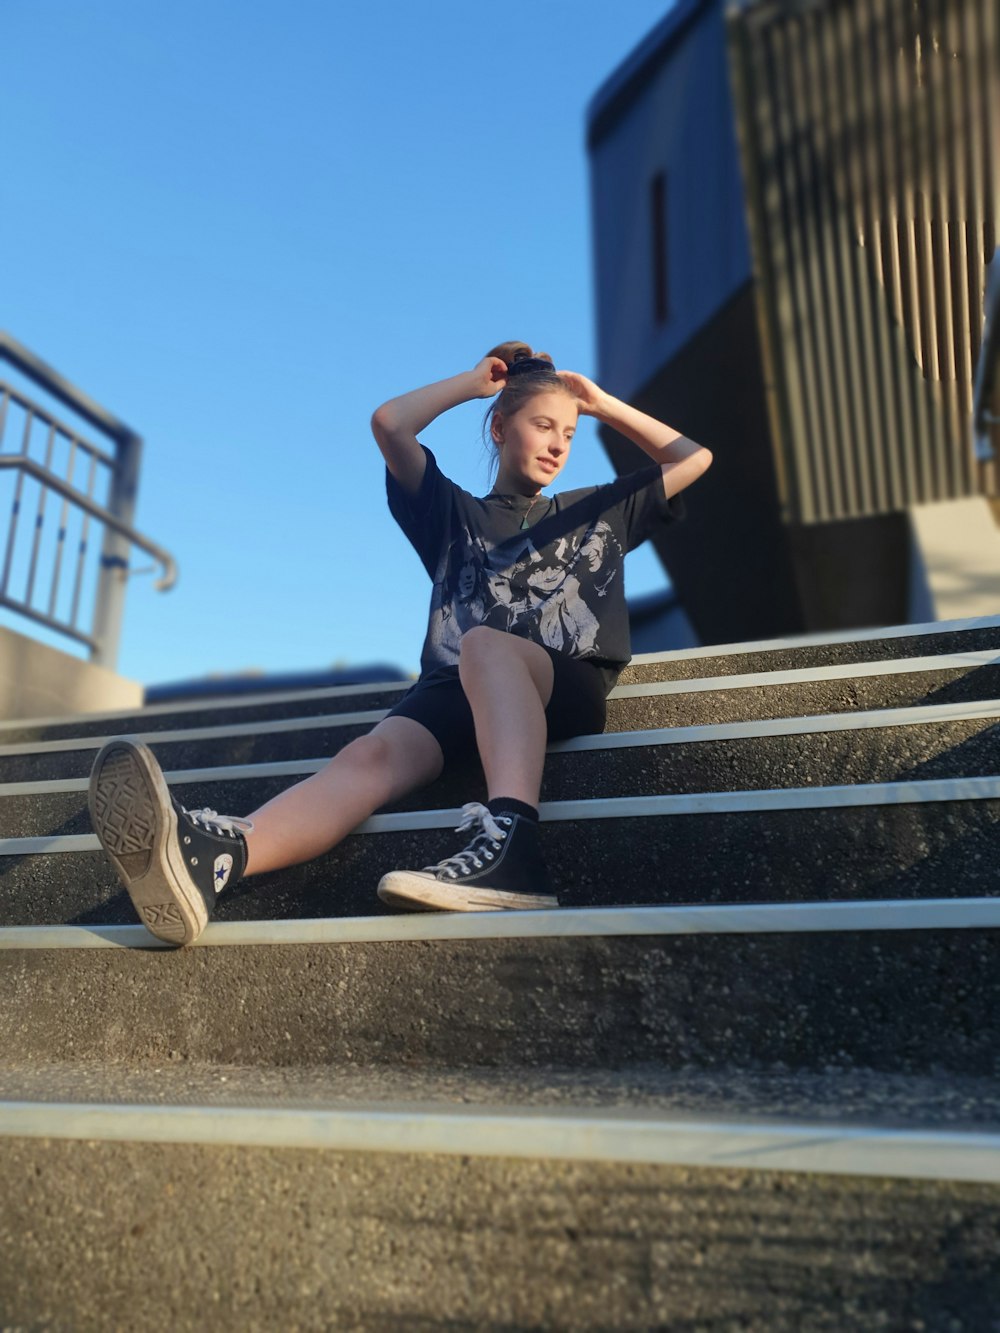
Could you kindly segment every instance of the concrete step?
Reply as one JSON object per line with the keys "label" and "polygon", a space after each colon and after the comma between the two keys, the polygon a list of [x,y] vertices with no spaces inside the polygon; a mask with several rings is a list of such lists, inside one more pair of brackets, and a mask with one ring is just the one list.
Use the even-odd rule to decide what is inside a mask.
{"label": "concrete step", "polygon": [[[1000,616],[991,618],[894,627],[862,632],[815,636],[638,655],[621,675],[621,685],[723,676],[764,675],[774,672],[973,652],[1000,651]],[[137,712],[124,710],[79,715],[0,722],[0,747],[27,742],[196,728],[212,725],[234,725],[284,717],[381,711],[391,706],[409,686],[409,682],[393,682],[242,695],[181,703],[152,704]]]}
{"label": "concrete step", "polygon": [[0,931],[0,1047],[8,1064],[108,1061],[149,1069],[182,1062],[277,1066],[393,1066],[406,1070],[478,1064],[510,1070],[556,1065],[578,1071],[652,1064],[668,1069],[822,1071],[835,1067],[898,1074],[995,1078],[1000,1071],[1000,1030],[992,1019],[1000,999],[1000,902],[921,902],[464,915],[210,926],[200,945],[179,952],[137,946],[142,930]]}
{"label": "concrete step", "polygon": [[[373,819],[327,858],[237,886],[196,948],[161,950],[135,920],[82,818],[84,777],[105,734],[150,733],[184,803],[243,812],[369,728],[402,687],[323,691],[0,729],[0,1096],[0,1247],[0,1312],[17,1327],[202,1328],[206,1310],[238,1327],[552,1326],[705,1328],[990,1327],[1000,1298],[1000,1121],[994,1092],[1000,1067],[1000,900],[995,895],[1000,791],[994,758],[1000,691],[1000,619],[784,642],[637,658],[608,704],[611,734],[552,749],[544,791],[547,852],[567,910],[529,914],[388,915],[373,895],[380,874],[455,851],[456,805],[481,794],[474,768]],[[690,904],[686,907],[596,907],[619,902]]]}
{"label": "concrete step", "polygon": [[[0,1198],[0,1306],[12,1327],[202,1330],[207,1324],[237,1328],[672,1328],[830,1329],[990,1327],[1000,1295],[995,1239],[1000,1223],[996,1133],[938,1134],[806,1121],[666,1121],[654,1112],[539,1116],[536,1108],[425,1107],[411,1114],[382,1107],[293,1107],[170,1104],[163,1106],[26,1103],[1,1110],[0,1164],[7,1186]],[[906,1158],[909,1179],[892,1171]]]}
{"label": "concrete step", "polygon": [[608,731],[646,729],[661,726],[694,725],[963,702],[1000,697],[1000,654],[994,650],[864,663],[777,670],[761,673],[618,684],[608,702]]}
{"label": "concrete step", "polygon": [[[326,715],[272,719],[260,722],[203,726],[154,732],[141,729],[134,733],[151,744],[163,764],[172,769],[282,761],[328,756],[357,737],[366,733],[385,713],[378,711],[339,717]],[[97,753],[109,737],[104,733],[91,737],[77,737],[52,741],[26,742],[0,747],[0,783],[87,777]]]}
{"label": "concrete step", "polygon": [[[1000,777],[890,784],[640,797],[555,803],[542,807],[545,853],[561,903],[569,907],[623,904],[751,902],[992,895],[997,889]],[[376,915],[389,911],[375,897],[377,882],[389,870],[431,864],[459,849],[459,810],[436,809],[375,816],[330,853],[303,865],[243,881],[219,900],[219,920]],[[133,921],[132,907],[92,835],[0,839],[0,921],[1,925],[120,922]]]}
{"label": "concrete step", "polygon": [[[1000,698],[1000,653],[989,652],[772,673],[766,676],[704,678],[618,686],[608,701],[608,733],[851,712],[981,702]],[[135,733],[152,742],[164,766],[172,770],[317,758],[328,755],[366,731],[383,715],[377,712],[281,718],[238,724],[230,723]],[[106,733],[85,737],[11,743],[0,746],[0,784],[87,776],[95,753],[108,737]]]}
{"label": "concrete step", "polygon": [[[989,702],[686,728],[680,727],[579,738],[549,748],[541,794],[544,802],[658,794],[753,790],[995,775],[1000,744],[1000,702]],[[245,814],[326,763],[325,757],[165,771],[183,805]],[[86,777],[0,785],[0,827],[8,837],[83,834],[91,831],[86,805]],[[487,798],[482,770],[477,762],[454,767],[441,779],[397,804],[396,809],[429,810]],[[329,740],[334,754],[347,737],[320,732],[314,749]],[[303,749],[315,733],[301,733]]]}
{"label": "concrete step", "polygon": [[642,680],[659,680],[755,673],[974,651],[1000,650],[1000,615],[967,620],[906,625],[859,631],[805,635],[782,640],[768,640],[637,655],[622,674],[621,684]]}
{"label": "concrete step", "polygon": [[153,733],[164,730],[201,728],[222,725],[238,726],[277,718],[382,711],[392,706],[412,684],[410,680],[383,683],[274,692],[184,703],[165,703],[148,705],[139,710],[121,710],[57,717],[0,722],[0,746],[60,740],[76,737],[102,737],[109,734]]}
{"label": "concrete step", "polygon": [[[463,1144],[445,1133],[433,1143],[437,1152],[485,1155],[679,1161],[685,1145],[665,1142],[668,1127],[756,1122],[759,1131],[821,1121],[842,1137],[836,1148],[829,1140],[804,1145],[815,1156],[806,1169],[873,1174],[866,1142],[843,1131],[909,1132],[917,1154],[919,1136],[949,1131],[957,1135],[1000,1134],[1000,1111],[993,1077],[892,1074],[862,1068],[809,1071],[667,1068],[652,1064],[578,1070],[557,1064],[509,1069],[480,1065],[413,1067],[345,1064],[310,1066],[237,1065],[173,1059],[156,1066],[103,1061],[0,1063],[0,1138],[12,1134],[16,1104],[31,1104],[50,1117],[45,1128],[53,1130],[64,1107],[100,1107],[105,1134],[118,1132],[110,1122],[114,1108],[171,1108],[210,1112],[221,1109],[342,1113],[341,1147],[346,1147],[349,1121],[368,1136],[367,1149],[398,1150],[403,1144],[403,1118],[410,1119],[409,1132],[435,1133],[431,1121],[450,1119],[468,1134]],[[509,1118],[531,1113],[539,1124],[549,1113],[569,1129],[573,1120],[606,1121],[602,1146],[583,1142],[541,1145],[520,1135],[506,1143],[483,1121],[495,1111]],[[943,1175],[950,1145],[938,1141],[935,1163],[879,1157],[874,1175]],[[949,1165],[949,1178],[1000,1178],[999,1157],[963,1167],[956,1157]],[[175,1141],[219,1141],[219,1130],[192,1117]],[[271,1132],[266,1124],[244,1124],[241,1132],[223,1125],[230,1142],[259,1140]],[[312,1142],[330,1148],[331,1124]],[[376,1108],[388,1123],[383,1131],[368,1112]],[[480,1126],[458,1124],[464,1113],[474,1114]],[[76,1138],[75,1126],[63,1123],[60,1134]],[[613,1121],[626,1122],[628,1131],[615,1133]],[[657,1138],[636,1125],[640,1115]],[[298,1142],[314,1131],[300,1125]],[[420,1130],[412,1123],[419,1115],[426,1123]]]}

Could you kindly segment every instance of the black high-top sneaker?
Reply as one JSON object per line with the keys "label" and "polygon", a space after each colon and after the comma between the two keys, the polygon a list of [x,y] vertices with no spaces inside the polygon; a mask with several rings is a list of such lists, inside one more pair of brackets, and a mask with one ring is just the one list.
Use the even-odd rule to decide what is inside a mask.
{"label": "black high-top sneaker", "polygon": [[129,894],[144,926],[157,938],[180,947],[197,939],[211,916],[218,893],[238,880],[246,868],[247,852],[244,833],[252,830],[252,823],[206,810],[188,811],[171,796],[158,763],[146,745],[129,737],[110,740],[97,755],[90,778],[89,807],[94,830]]}
{"label": "black high-top sneaker", "polygon": [[469,803],[462,807],[462,821],[456,831],[476,830],[471,840],[460,853],[419,871],[393,871],[383,877],[378,886],[378,897],[390,905],[415,910],[485,911],[508,910],[535,910],[559,907],[558,900],[551,891],[538,843],[538,827],[533,821],[513,812],[493,814],[480,803]]}

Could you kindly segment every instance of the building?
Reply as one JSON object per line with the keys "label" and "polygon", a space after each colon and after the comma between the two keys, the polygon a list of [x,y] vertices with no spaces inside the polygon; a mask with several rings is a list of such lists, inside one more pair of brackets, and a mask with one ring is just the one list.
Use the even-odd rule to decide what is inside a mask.
{"label": "building", "polygon": [[[689,522],[666,529],[656,546],[697,636],[704,643],[986,613],[1000,604],[1000,534],[994,521],[1000,489],[995,464],[977,462],[971,437],[973,378],[982,335],[984,270],[997,245],[1000,76],[1000,28],[993,0],[959,0],[945,8],[894,0],[783,4],[680,0],[594,96],[588,117],[596,275],[599,377],[605,386],[712,448],[717,463],[690,499]],[[605,430],[604,445],[619,472],[635,466],[634,446]]]}

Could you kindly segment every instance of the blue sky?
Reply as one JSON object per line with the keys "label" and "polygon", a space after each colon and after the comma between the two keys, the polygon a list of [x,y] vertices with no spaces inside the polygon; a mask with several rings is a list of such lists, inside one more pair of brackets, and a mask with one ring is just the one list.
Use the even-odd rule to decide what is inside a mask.
{"label": "blue sky", "polygon": [[[137,525],[176,555],[182,575],[173,592],[156,594],[148,577],[131,581],[118,669],[146,683],[248,669],[294,670],[377,660],[416,670],[430,592],[422,567],[386,511],[382,466],[367,425],[373,408],[388,396],[469,367],[495,342],[519,336],[551,352],[559,365],[595,374],[585,111],[594,91],[669,8],[669,0],[545,0],[501,9],[448,0],[427,3],[213,0],[2,0],[3,281],[0,324],[146,437]],[[424,436],[449,474],[474,492],[488,489],[479,431],[484,403],[442,417]],[[572,488],[612,475],[591,422],[585,422],[560,484]],[[648,548],[630,557],[629,592],[662,585],[664,577]]]}

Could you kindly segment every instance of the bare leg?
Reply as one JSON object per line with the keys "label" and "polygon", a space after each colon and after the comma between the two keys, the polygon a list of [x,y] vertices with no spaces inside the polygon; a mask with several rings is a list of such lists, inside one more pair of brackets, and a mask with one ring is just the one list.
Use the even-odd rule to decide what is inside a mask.
{"label": "bare leg", "polygon": [[444,762],[439,744],[427,729],[410,718],[393,717],[383,720],[370,733],[350,743],[316,774],[282,792],[250,815],[255,830],[247,836],[248,858],[246,874],[258,874],[306,861],[328,851],[379,807],[431,781],[439,774]]}
{"label": "bare leg", "polygon": [[462,639],[459,667],[461,682],[474,714],[477,744],[487,781],[489,797],[505,796],[538,806],[547,738],[546,707],[552,692],[554,673],[551,660],[542,647],[516,636],[479,625],[466,633]]}

